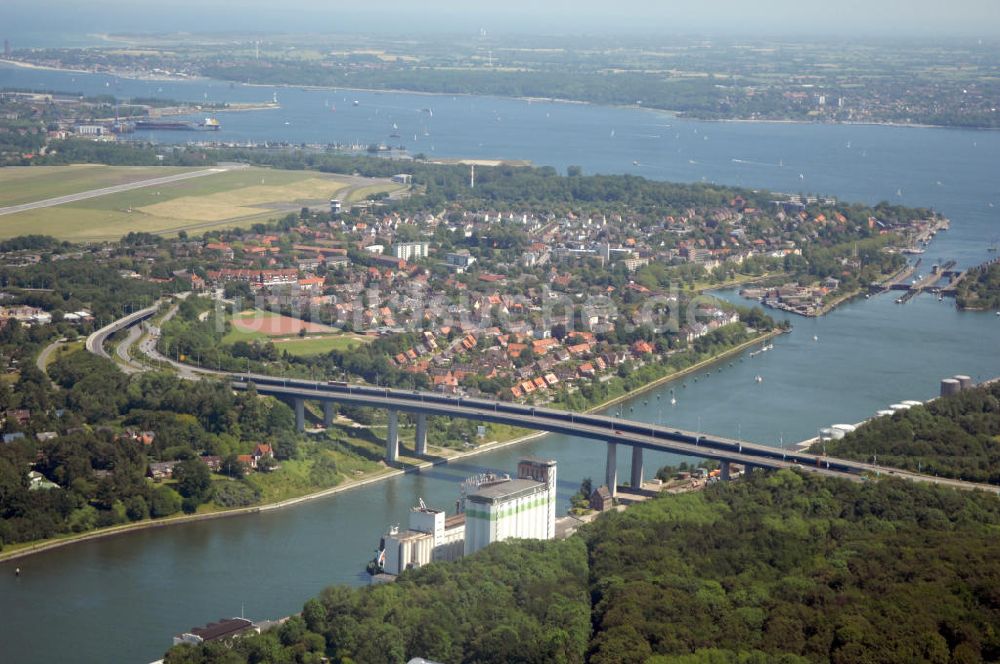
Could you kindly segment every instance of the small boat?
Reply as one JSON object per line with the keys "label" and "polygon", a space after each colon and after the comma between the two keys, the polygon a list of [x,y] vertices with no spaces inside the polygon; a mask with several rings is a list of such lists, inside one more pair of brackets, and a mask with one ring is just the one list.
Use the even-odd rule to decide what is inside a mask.
{"label": "small boat", "polygon": [[818,335],[813,335],[813,341],[818,341]]}
{"label": "small boat", "polygon": [[758,374],[759,375],[755,375],[754,379],[756,383],[761,383],[763,382],[763,378],[762,376]]}
{"label": "small boat", "polygon": [[360,101],[359,100],[355,100],[352,102],[353,106],[358,106],[360,105]]}

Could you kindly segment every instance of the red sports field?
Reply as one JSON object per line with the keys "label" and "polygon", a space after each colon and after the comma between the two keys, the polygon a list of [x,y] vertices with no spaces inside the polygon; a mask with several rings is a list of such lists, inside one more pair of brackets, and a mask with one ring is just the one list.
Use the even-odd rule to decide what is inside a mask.
{"label": "red sports field", "polygon": [[255,311],[257,312],[246,312],[234,318],[232,322],[234,327],[242,332],[263,334],[269,336],[285,336],[298,334],[302,329],[311,334],[336,333],[340,330],[321,324],[308,322],[298,319],[266,312]]}

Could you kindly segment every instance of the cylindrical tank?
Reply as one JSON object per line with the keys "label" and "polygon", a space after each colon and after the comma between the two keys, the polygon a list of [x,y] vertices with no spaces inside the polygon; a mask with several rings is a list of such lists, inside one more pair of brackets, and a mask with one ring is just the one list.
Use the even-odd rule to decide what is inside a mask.
{"label": "cylindrical tank", "polygon": [[888,409],[882,409],[875,412],[876,417],[891,416],[895,411]]}
{"label": "cylindrical tank", "polygon": [[952,378],[941,379],[940,390],[940,394],[942,397],[951,396],[959,393],[961,389],[961,384],[957,379]]}
{"label": "cylindrical tank", "polygon": [[964,390],[972,388],[974,385],[973,381],[971,377],[966,375],[957,375],[952,378],[960,383],[960,388]]}

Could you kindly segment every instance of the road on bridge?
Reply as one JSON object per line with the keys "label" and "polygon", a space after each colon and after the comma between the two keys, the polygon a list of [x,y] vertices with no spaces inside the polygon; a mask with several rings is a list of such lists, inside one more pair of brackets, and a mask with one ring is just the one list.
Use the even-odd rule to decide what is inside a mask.
{"label": "road on bridge", "polygon": [[[182,377],[195,380],[203,376],[231,380],[236,389],[256,382],[258,393],[310,400],[351,402],[361,405],[487,421],[503,422],[538,430],[558,432],[643,448],[732,461],[746,465],[779,468],[797,468],[804,471],[859,480],[864,479],[862,473],[873,475],[888,475],[907,480],[929,483],[965,490],[979,490],[1000,494],[1000,487],[960,480],[936,477],[855,461],[782,450],[770,446],[701,433],[676,430],[653,424],[585,413],[568,413],[547,408],[442,395],[360,385],[333,384],[268,376],[229,373],[197,368],[169,359],[155,351],[155,331],[139,344],[140,350],[155,360],[168,363],[182,372]],[[112,333],[136,324],[151,315],[144,310],[115,322],[92,335],[87,344],[87,350],[108,357],[103,348],[103,340]],[[96,337],[102,342],[94,347],[91,343]]]}

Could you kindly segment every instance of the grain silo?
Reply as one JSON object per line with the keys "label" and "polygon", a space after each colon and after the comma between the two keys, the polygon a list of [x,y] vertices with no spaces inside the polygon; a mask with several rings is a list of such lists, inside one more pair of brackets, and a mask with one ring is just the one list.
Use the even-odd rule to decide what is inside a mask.
{"label": "grain silo", "polygon": [[952,378],[941,379],[940,390],[940,394],[942,397],[951,396],[957,394],[961,391],[961,384],[957,379]]}

